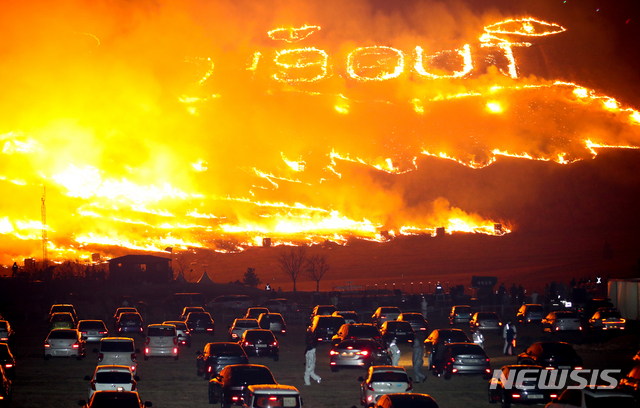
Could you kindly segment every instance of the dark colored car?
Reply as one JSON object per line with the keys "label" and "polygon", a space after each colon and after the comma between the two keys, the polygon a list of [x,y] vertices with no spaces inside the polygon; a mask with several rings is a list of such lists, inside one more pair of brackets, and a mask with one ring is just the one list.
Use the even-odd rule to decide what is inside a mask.
{"label": "dark colored car", "polygon": [[408,393],[393,393],[383,395],[378,401],[375,406],[375,408],[437,408],[439,407],[435,400],[428,394]]}
{"label": "dark colored car", "polygon": [[576,352],[570,344],[563,342],[537,342],[532,345],[525,351],[517,356],[517,364],[532,365],[539,365],[545,367],[552,367],[556,369],[581,369],[583,364],[582,358]]}
{"label": "dark colored car", "polygon": [[126,313],[138,313],[138,310],[134,307],[123,307],[116,309],[116,313],[115,311],[113,318],[113,324],[115,328],[116,326],[119,318],[121,314]]}
{"label": "dark colored car", "polygon": [[346,323],[360,323],[360,318],[358,314],[354,311],[336,311],[331,315],[333,316],[337,316],[342,317],[344,318]]}
{"label": "dark colored car", "polygon": [[428,321],[423,317],[421,313],[411,312],[405,312],[398,317],[398,321],[404,321],[409,322],[415,334],[423,333],[425,336],[429,331]]}
{"label": "dark colored car", "polygon": [[78,405],[87,408],[136,408],[151,407],[153,404],[149,401],[142,402],[139,397],[138,393],[135,391],[97,391],[96,390],[88,404],[85,400],[78,401]]}
{"label": "dark colored car", "polygon": [[443,358],[446,344],[454,342],[458,342],[467,343],[471,341],[464,331],[457,329],[435,329],[424,342],[424,355],[428,360],[428,368],[433,371]]}
{"label": "dark colored car", "polygon": [[523,304],[519,309],[516,317],[518,323],[525,323],[523,324],[532,323],[540,323],[545,316],[545,314],[542,305],[538,304]]}
{"label": "dark colored car", "polygon": [[[523,404],[545,404],[558,397],[560,390],[547,387],[539,388],[539,379],[545,370],[543,366],[520,365],[507,365],[502,367],[500,377],[493,377],[490,382],[488,395],[490,403],[501,402],[502,406],[509,406],[514,403]],[[515,381],[523,370],[527,370],[522,381]]]}
{"label": "dark colored car", "polygon": [[398,307],[390,306],[384,307],[379,307],[374,313],[371,318],[373,323],[379,327],[386,321],[397,320],[402,312]]}
{"label": "dark colored car", "polygon": [[272,331],[275,335],[286,335],[286,325],[285,321],[283,317],[280,313],[262,313],[258,319],[258,323],[260,328]]}
{"label": "dark colored car", "polygon": [[349,340],[364,339],[373,340],[378,342],[382,342],[382,336],[379,329],[377,327],[370,324],[361,323],[359,324],[343,324],[338,331],[332,338],[332,342],[334,346],[345,340]]}
{"label": "dark colored car", "polygon": [[126,312],[120,314],[116,324],[116,330],[117,336],[121,336],[125,334],[139,334],[144,337],[144,323],[142,318],[140,314],[136,312]]}
{"label": "dark colored car", "polygon": [[309,318],[310,322],[312,322],[315,317],[318,316],[331,316],[337,309],[335,306],[331,305],[318,305],[316,306],[315,306]]}
{"label": "dark colored car", "polygon": [[12,399],[12,382],[7,376],[3,368],[0,366],[0,406],[5,407],[9,407]]}
{"label": "dark colored car", "polygon": [[372,340],[346,340],[331,348],[330,353],[330,367],[333,372],[337,372],[342,367],[360,367],[367,368],[373,365],[391,365],[391,360],[387,351],[379,342]]}
{"label": "dark colored car", "polygon": [[453,374],[480,374],[487,380],[491,378],[490,360],[481,346],[473,343],[450,343],[445,346],[444,356],[439,367],[436,366],[436,371],[441,372],[446,380],[450,379]]}
{"label": "dark colored car", "polygon": [[10,349],[8,344],[4,343],[0,343],[0,365],[4,369],[6,374],[9,379],[13,380],[15,377],[15,366],[16,364],[15,359]]}
{"label": "dark colored car", "polygon": [[108,330],[105,324],[102,320],[80,320],[77,328],[81,335],[83,340],[87,342],[99,342],[103,338],[108,336]]}
{"label": "dark colored car", "polygon": [[382,324],[380,331],[382,335],[383,340],[385,344],[389,344],[393,338],[396,338],[398,343],[413,343],[414,338],[415,334],[411,325],[409,322],[395,320],[391,321],[387,321]]}
{"label": "dark colored car", "polygon": [[214,343],[207,343],[202,352],[196,351],[197,357],[196,361],[197,367],[197,376],[203,376],[207,380],[218,375],[225,366],[236,364],[248,364],[248,357],[244,350],[238,343],[228,342],[218,342]]}
{"label": "dark colored car", "polygon": [[244,317],[246,319],[255,319],[257,320],[262,313],[268,313],[270,312],[268,308],[264,307],[252,307],[248,308],[246,313]]}
{"label": "dark colored car", "polygon": [[243,400],[243,395],[244,389],[250,385],[263,384],[277,384],[271,372],[265,365],[245,364],[243,365],[230,365],[225,367],[219,374],[210,380],[208,389],[209,403],[214,404],[220,402],[222,407],[228,407],[232,405],[241,405]]}
{"label": "dark colored car", "polygon": [[9,345],[13,345],[15,338],[15,333],[11,326],[9,322],[5,320],[1,320],[1,316],[0,318],[0,342],[8,343]]}
{"label": "dark colored car", "polygon": [[473,332],[477,329],[481,330],[483,333],[490,331],[501,332],[502,328],[502,323],[498,315],[494,312],[476,312],[471,319],[469,323],[470,327],[470,331]]}
{"label": "dark colored car", "polygon": [[339,330],[342,325],[345,324],[344,318],[330,315],[319,315],[314,317],[311,324],[307,329],[307,335],[306,333],[307,342],[325,342],[330,341]]}
{"label": "dark colored car", "polygon": [[238,343],[239,343],[248,356],[265,356],[272,357],[275,361],[279,361],[279,345],[273,333],[269,330],[259,329],[249,330],[244,332]]}
{"label": "dark colored car", "polygon": [[208,312],[192,312],[188,314],[185,323],[191,333],[200,331],[205,332],[212,335],[214,334],[215,325],[214,321],[211,316]]}
{"label": "dark colored car", "polygon": [[203,308],[205,307],[197,306],[189,306],[183,308],[181,313],[180,314],[178,319],[183,321],[188,317],[189,313],[194,312],[205,312],[207,311]]}
{"label": "dark colored car", "polygon": [[621,379],[618,385],[619,388],[626,391],[631,392],[636,398],[640,398],[640,365],[636,365]]}
{"label": "dark colored car", "polygon": [[73,305],[71,304],[54,304],[51,308],[49,313],[48,320],[50,319],[51,315],[55,314],[53,313],[66,312],[71,313],[71,316],[72,314],[74,320],[74,324],[77,324],[78,320],[77,314],[75,309]]}
{"label": "dark colored car", "polygon": [[470,305],[457,305],[452,307],[449,315],[449,319],[450,325],[460,324],[458,323],[468,324],[472,317],[472,313]]}

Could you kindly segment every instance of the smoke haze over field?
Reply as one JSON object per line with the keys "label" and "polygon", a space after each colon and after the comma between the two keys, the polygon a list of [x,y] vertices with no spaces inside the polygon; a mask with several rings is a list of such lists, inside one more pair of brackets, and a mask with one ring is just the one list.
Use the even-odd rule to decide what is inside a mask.
{"label": "smoke haze over field", "polygon": [[[633,42],[637,37],[638,16],[624,6],[598,8],[597,2],[528,1],[518,5],[497,0],[481,7],[478,2],[391,1],[112,1],[5,1],[0,8],[0,84],[4,92],[0,102],[0,192],[5,198],[0,215],[0,242],[6,250],[0,261],[5,264],[27,257],[41,257],[41,198],[44,186],[50,259],[87,257],[92,251],[114,256],[124,248],[157,252],[169,247],[238,251],[269,236],[277,243],[317,243],[329,239],[345,244],[351,236],[382,242],[382,230],[396,234],[431,234],[435,228],[493,234],[493,223],[503,223],[505,230],[536,229],[547,212],[515,211],[504,205],[504,197],[520,199],[517,209],[529,208],[554,186],[521,185],[514,167],[505,175],[498,170],[505,160],[542,160],[540,171],[570,173],[573,181],[577,170],[555,170],[563,166],[580,166],[604,148],[636,148],[640,147],[639,81]],[[510,193],[482,195],[481,178],[505,187]]]}

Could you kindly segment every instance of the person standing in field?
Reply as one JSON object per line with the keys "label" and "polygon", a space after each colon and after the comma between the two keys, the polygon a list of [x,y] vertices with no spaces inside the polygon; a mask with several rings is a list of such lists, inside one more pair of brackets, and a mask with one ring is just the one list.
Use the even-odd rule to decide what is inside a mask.
{"label": "person standing in field", "polygon": [[315,373],[316,353],[316,346],[318,344],[314,341],[308,343],[306,348],[305,355],[305,368],[304,379],[305,385],[310,385],[310,378],[311,378],[319,383],[321,382],[321,378]]}
{"label": "person standing in field", "polygon": [[412,360],[415,382],[418,383],[426,381],[427,376],[422,373],[422,368],[424,363],[423,358],[423,340],[421,336],[417,336],[414,340],[413,349]]}
{"label": "person standing in field", "polygon": [[398,366],[401,354],[401,352],[396,343],[398,339],[394,337],[389,345],[388,351],[392,360],[392,365],[394,366]]}
{"label": "person standing in field", "polygon": [[503,332],[503,338],[505,339],[504,350],[503,350],[505,355],[513,355],[513,350],[514,346],[513,344],[516,337],[516,328],[512,323],[510,319],[504,327]]}

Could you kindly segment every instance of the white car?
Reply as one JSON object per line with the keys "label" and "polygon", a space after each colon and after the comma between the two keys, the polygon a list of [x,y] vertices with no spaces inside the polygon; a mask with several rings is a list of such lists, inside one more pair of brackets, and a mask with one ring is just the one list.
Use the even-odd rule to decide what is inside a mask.
{"label": "white car", "polygon": [[149,357],[157,356],[172,357],[177,361],[179,358],[179,346],[176,328],[174,325],[166,324],[150,324],[147,329],[146,341],[144,351],[144,360],[148,360]]}
{"label": "white car", "polygon": [[545,408],[580,408],[603,407],[628,408],[637,407],[637,403],[635,399],[631,394],[609,388],[605,389],[594,389],[587,388],[583,389],[567,389],[562,393],[558,399],[547,404]]}
{"label": "white car", "polygon": [[137,353],[140,353],[140,350],[135,348],[134,340],[132,338],[122,337],[109,337],[101,339],[99,349],[94,349],[94,352],[98,354],[98,366],[107,365],[124,365],[129,366],[134,374],[137,372]]}
{"label": "white car", "polygon": [[294,386],[274,384],[272,385],[250,385],[245,388],[242,399],[242,404],[243,408],[260,408],[281,407],[298,408],[302,407],[302,403],[299,392]]}
{"label": "white car", "polygon": [[614,308],[599,308],[589,321],[589,326],[590,330],[624,330],[626,326],[626,319],[623,318],[618,310]]}
{"label": "white car", "polygon": [[54,329],[48,335],[44,343],[44,359],[47,360],[51,357],[75,357],[79,360],[81,360],[85,352],[85,343],[78,331],[74,329]]}
{"label": "white car", "polygon": [[115,365],[105,365],[96,367],[95,371],[93,376],[85,376],[85,380],[90,381],[88,389],[88,400],[90,400],[95,391],[136,391],[138,377],[134,375],[129,366]]}
{"label": "white car", "polygon": [[403,393],[412,392],[412,383],[403,367],[389,366],[373,366],[369,367],[367,378],[359,377],[358,379],[361,383],[361,405],[368,407],[375,405],[378,400],[382,395],[392,393]]}
{"label": "white car", "polygon": [[582,331],[582,326],[579,318],[574,312],[568,311],[556,311],[549,313],[541,322],[543,332],[549,331],[551,333],[562,331]]}

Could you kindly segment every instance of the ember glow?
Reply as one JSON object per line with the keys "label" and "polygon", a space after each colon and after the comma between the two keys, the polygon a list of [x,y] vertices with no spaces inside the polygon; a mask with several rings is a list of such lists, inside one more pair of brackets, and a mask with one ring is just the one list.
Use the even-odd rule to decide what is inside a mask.
{"label": "ember glow", "polygon": [[331,16],[313,7],[292,12],[283,5],[272,12],[231,2],[199,3],[168,1],[160,5],[143,2],[68,2],[68,7],[38,12],[16,1],[1,16],[5,39],[2,52],[4,103],[0,115],[0,184],[5,200],[0,218],[0,241],[9,250],[2,263],[41,255],[40,196],[46,186],[48,252],[50,259],[83,258],[96,251],[112,257],[125,249],[159,252],[168,247],[232,252],[262,244],[262,238],[271,238],[273,245],[309,245],[332,241],[344,245],[352,238],[382,242],[404,235],[433,234],[441,226],[448,232],[506,235],[518,227],[518,220],[460,207],[445,197],[418,202],[408,201],[409,176],[419,170],[425,158],[435,158],[478,171],[504,158],[547,161],[565,165],[592,158],[603,148],[637,149],[640,145],[640,115],[635,108],[597,89],[528,71],[526,63],[543,54],[540,50],[562,40],[571,27],[533,17],[472,17],[452,24],[462,29],[428,30],[446,16],[423,5],[414,7],[425,25],[386,23],[358,10],[368,2],[355,2]]}

